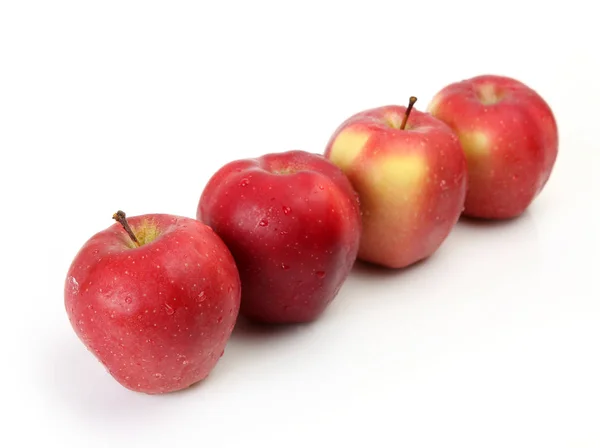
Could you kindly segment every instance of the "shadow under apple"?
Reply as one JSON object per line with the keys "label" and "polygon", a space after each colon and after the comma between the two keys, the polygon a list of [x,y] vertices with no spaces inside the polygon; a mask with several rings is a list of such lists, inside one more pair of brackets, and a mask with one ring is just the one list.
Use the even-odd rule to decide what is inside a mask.
{"label": "shadow under apple", "polygon": [[57,400],[65,405],[78,415],[87,415],[91,418],[111,418],[118,414],[126,414],[138,406],[140,411],[144,409],[143,402],[145,398],[141,394],[132,399],[134,392],[126,390],[116,382],[100,362],[80,344],[61,340],[48,345],[45,351],[46,357],[44,364],[41,368],[46,369],[48,375],[44,375],[49,387],[44,388],[52,393],[50,398],[53,402]]}
{"label": "shadow under apple", "polygon": [[[490,280],[484,277],[472,279],[474,269],[484,269],[489,261],[499,273],[506,271],[502,276],[516,280],[530,276],[520,268],[536,261],[539,255],[536,225],[533,218],[528,211],[518,219],[503,221],[485,221],[462,218],[442,246],[429,257],[402,269],[392,269],[357,260],[349,276],[336,297],[314,322],[299,324],[258,324],[240,315],[222,358],[209,377],[219,382],[233,381],[237,375],[248,373],[263,374],[276,365],[288,362],[309,362],[320,351],[334,350],[344,339],[344,347],[360,341],[362,331],[385,331],[371,323],[382,314],[403,316],[416,307],[436,307],[454,300],[462,295],[467,295],[472,302],[486,300],[479,292]],[[501,271],[500,267],[513,259],[519,261]],[[498,282],[506,282],[499,274]],[[357,326],[357,322],[363,322],[364,326]]]}
{"label": "shadow under apple", "polygon": [[[502,221],[488,221],[463,217],[441,247],[431,256],[404,269],[390,269],[357,260],[348,278],[336,297],[321,316],[311,323],[279,325],[256,324],[240,316],[225,350],[224,355],[207,378],[184,390],[162,395],[148,395],[128,390],[114,380],[98,360],[80,344],[65,338],[46,345],[43,363],[40,368],[47,372],[43,389],[49,403],[60,403],[83,419],[122,422],[144,419],[148,424],[170,410],[170,406],[164,407],[165,400],[175,404],[183,395],[196,399],[214,383],[217,390],[249,371],[259,374],[272,365],[274,353],[290,352],[290,359],[305,356],[328,342],[332,334],[360,338],[359,332],[373,328],[372,323],[349,332],[346,326],[368,318],[375,318],[382,313],[404,313],[403,309],[421,301],[453,300],[453,294],[462,293],[473,296],[473,300],[485,299],[475,292],[487,285],[488,279],[472,279],[472,270],[486,264],[503,273],[496,282],[514,281],[530,276],[522,267],[539,262],[539,246],[533,213],[528,211],[518,218]],[[450,277],[454,293],[444,293]],[[457,284],[456,277],[465,279],[464,288]],[[161,399],[161,406],[152,405]],[[510,265],[501,271],[500,266]]]}
{"label": "shadow under apple", "polygon": [[[48,394],[46,398],[48,405],[59,404],[81,420],[92,425],[99,420],[108,423],[125,424],[129,421],[149,424],[153,421],[159,421],[162,414],[169,411],[169,406],[165,407],[165,401],[171,396],[194,391],[202,388],[205,382],[210,381],[210,377],[180,391],[153,395],[130,390],[119,384],[99,361],[80,343],[64,340],[59,340],[47,345],[44,351],[45,357],[40,367],[48,373],[43,376],[45,384],[42,384],[42,390]],[[156,405],[157,399],[161,402],[160,406]]]}
{"label": "shadow under apple", "polygon": [[358,278],[397,278],[403,276],[408,275],[412,272],[423,268],[435,258],[436,254],[435,253],[428,257],[420,260],[410,265],[403,268],[392,268],[357,259],[351,271],[351,275]]}
{"label": "shadow under apple", "polygon": [[272,338],[282,338],[289,337],[302,332],[304,330],[309,328],[314,322],[290,324],[274,324],[258,323],[250,320],[241,315],[238,318],[231,337],[233,339],[256,340],[260,341]]}

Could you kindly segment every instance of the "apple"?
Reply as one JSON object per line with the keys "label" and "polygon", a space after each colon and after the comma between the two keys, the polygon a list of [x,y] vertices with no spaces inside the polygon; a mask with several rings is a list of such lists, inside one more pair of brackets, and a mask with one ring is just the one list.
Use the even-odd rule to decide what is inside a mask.
{"label": "apple", "polygon": [[77,335],[88,349],[120,384],[131,390],[151,394],[165,393],[183,389],[207,377],[222,355],[238,316],[241,292],[240,278],[234,260],[226,246],[210,228],[194,219],[164,214],[149,214],[127,218],[120,210],[113,217],[118,222],[91,237],[77,253],[68,271],[65,284],[64,299],[69,320]]}
{"label": "apple", "polygon": [[240,314],[253,321],[268,324],[287,324],[309,322],[317,319],[336,296],[354,264],[360,239],[361,225],[360,209],[357,196],[348,180],[340,170],[321,155],[299,150],[291,150],[286,152],[266,154],[260,157],[232,161],[221,167],[209,180],[201,194],[197,209],[197,218],[213,228],[229,248],[237,264],[242,284],[242,293]]}
{"label": "apple", "polygon": [[483,75],[447,85],[436,94],[427,109],[430,113],[450,126],[459,137],[468,161],[469,182],[464,212],[465,216],[489,219],[505,219],[514,218],[522,214],[539,194],[548,181],[557,157],[558,145],[558,134],[556,121],[550,106],[537,92],[520,81],[505,76]]}
{"label": "apple", "polygon": [[326,145],[325,156],[342,169],[359,195],[363,218],[363,229],[358,258],[364,261],[390,268],[403,268],[429,257],[441,246],[457,222],[462,211],[466,192],[467,173],[466,160],[458,139],[450,127],[430,115],[412,108],[417,99],[411,96],[409,106],[389,105],[365,110],[350,117],[340,124]]}

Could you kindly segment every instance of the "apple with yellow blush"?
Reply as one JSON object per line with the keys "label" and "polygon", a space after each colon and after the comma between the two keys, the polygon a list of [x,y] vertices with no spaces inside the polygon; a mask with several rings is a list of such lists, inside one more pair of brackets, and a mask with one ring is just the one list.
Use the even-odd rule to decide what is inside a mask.
{"label": "apple with yellow blush", "polygon": [[390,268],[403,268],[429,257],[443,244],[458,220],[463,209],[467,184],[467,162],[458,137],[448,125],[427,113],[414,109],[416,98],[411,96],[408,106],[390,105],[364,110],[346,119],[334,132],[327,144],[324,155],[345,173],[359,196],[363,221],[363,227],[358,255],[360,260]]}
{"label": "apple with yellow blush", "polygon": [[497,75],[482,75],[450,84],[440,90],[428,106],[428,112],[448,124],[459,137],[468,161],[469,183],[465,206],[464,215],[484,219],[508,219],[517,217],[525,211],[544,188],[552,172],[558,154],[558,132],[556,120],[548,103],[534,89],[515,79]]}

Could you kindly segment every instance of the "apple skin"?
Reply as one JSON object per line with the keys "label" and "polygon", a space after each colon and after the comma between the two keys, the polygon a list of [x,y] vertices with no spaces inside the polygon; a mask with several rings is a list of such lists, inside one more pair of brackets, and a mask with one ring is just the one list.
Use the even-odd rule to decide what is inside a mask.
{"label": "apple skin", "polygon": [[212,227],[231,250],[239,270],[242,284],[242,294],[240,314],[253,321],[268,324],[287,324],[308,322],[316,320],[336,296],[355,262],[361,231],[360,209],[357,196],[343,173],[321,155],[298,150],[267,154],[257,158],[237,160],[226,164],[212,176],[202,192],[197,209],[197,218]]}
{"label": "apple skin", "polygon": [[556,121],[551,108],[541,96],[522,82],[508,77],[495,75],[482,75],[448,85],[439,91],[428,106],[428,112],[452,127],[459,137],[468,160],[469,180],[464,215],[477,218],[492,219],[508,219],[517,217],[523,213],[544,188],[552,172],[558,154],[558,133]]}
{"label": "apple skin", "polygon": [[403,106],[389,105],[362,111],[345,120],[335,131],[326,146],[325,156],[342,169],[359,195],[363,219],[363,229],[358,259],[389,268],[403,268],[429,257],[441,246],[457,222],[463,209],[467,178],[466,161],[457,137],[447,125],[425,113],[412,109],[405,129],[401,129],[401,123],[407,108]]}
{"label": "apple skin", "polygon": [[136,248],[120,223],[116,223],[91,237],[77,253],[68,271],[64,291],[65,305],[69,320],[78,337],[121,385],[134,391],[155,394],[171,392],[186,388],[208,376],[222,355],[238,316],[241,292],[239,275],[232,256],[226,246],[210,228],[194,219],[164,214],[149,214],[129,218],[128,222],[142,243],[146,236],[146,244]]}

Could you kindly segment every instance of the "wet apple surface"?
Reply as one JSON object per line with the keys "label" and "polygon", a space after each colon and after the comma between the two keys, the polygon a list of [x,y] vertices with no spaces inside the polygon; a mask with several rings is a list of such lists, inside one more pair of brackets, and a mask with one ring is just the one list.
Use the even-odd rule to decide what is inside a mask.
{"label": "wet apple surface", "polygon": [[164,393],[185,388],[205,378],[218,362],[234,326],[239,311],[240,289],[239,275],[230,252],[210,228],[194,219],[162,214],[135,216],[126,220],[124,213],[118,212],[114,218],[120,221],[90,238],[78,252],[68,272],[65,287],[65,305],[69,319],[76,333],[86,346],[104,365],[115,379],[129,389],[149,393]]}
{"label": "wet apple surface", "polygon": [[354,263],[358,249],[361,227],[360,211],[357,196],[344,174],[334,165],[320,155],[299,151],[290,151],[278,154],[268,154],[259,158],[234,161],[224,166],[210,179],[203,192],[197,208],[197,218],[212,227],[230,249],[237,263],[242,283],[241,313],[254,320],[269,323],[307,322],[316,319],[336,296]]}

